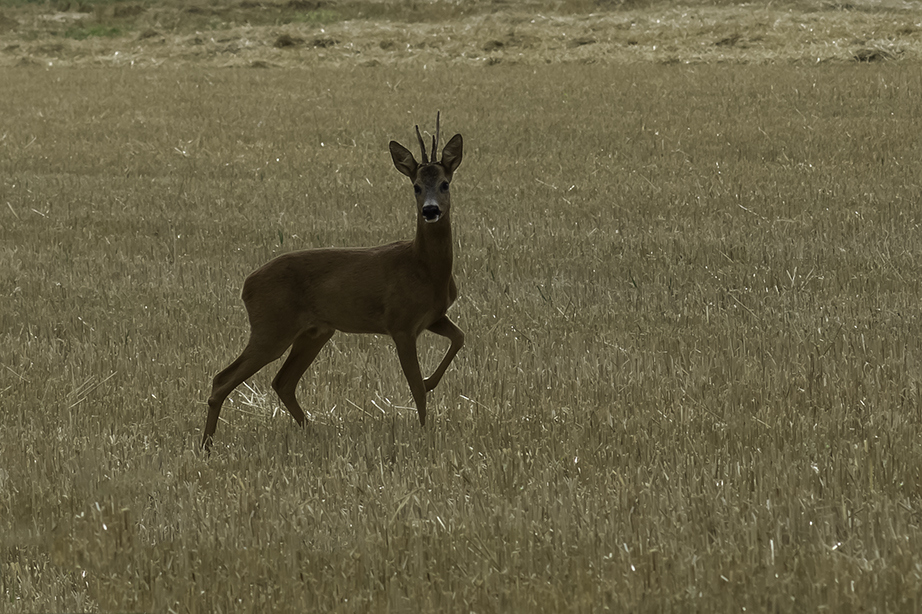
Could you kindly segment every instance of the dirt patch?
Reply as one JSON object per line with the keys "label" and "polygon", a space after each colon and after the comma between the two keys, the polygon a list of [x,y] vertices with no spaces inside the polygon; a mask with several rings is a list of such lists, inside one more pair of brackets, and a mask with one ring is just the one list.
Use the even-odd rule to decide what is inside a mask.
{"label": "dirt patch", "polygon": [[295,36],[291,36],[290,34],[281,34],[276,40],[273,47],[280,48],[284,48],[297,46],[302,44],[306,41],[303,38]]}
{"label": "dirt patch", "polygon": [[894,52],[884,48],[863,48],[854,53],[854,59],[859,62],[876,62],[893,59],[896,57]]}

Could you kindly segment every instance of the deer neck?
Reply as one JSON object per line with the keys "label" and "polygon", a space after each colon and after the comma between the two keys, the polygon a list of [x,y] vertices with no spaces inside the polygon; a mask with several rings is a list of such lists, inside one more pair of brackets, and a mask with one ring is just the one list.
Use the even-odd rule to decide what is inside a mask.
{"label": "deer neck", "polygon": [[449,216],[445,215],[440,221],[433,223],[426,223],[422,216],[418,216],[416,237],[413,242],[413,249],[423,266],[438,278],[450,279],[452,272],[453,251],[452,244],[452,234]]}

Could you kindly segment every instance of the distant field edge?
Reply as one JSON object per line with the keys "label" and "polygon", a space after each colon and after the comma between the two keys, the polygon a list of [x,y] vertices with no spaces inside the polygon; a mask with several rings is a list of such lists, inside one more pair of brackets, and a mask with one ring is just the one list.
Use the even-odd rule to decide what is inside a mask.
{"label": "distant field edge", "polygon": [[832,62],[918,62],[922,57],[922,2],[809,2],[748,4],[688,2],[678,5],[646,1],[568,0],[561,2],[439,2],[291,0],[202,3],[106,1],[27,2],[18,0],[0,0],[0,66],[45,67],[131,67],[196,65],[222,67],[402,66],[515,64],[528,66],[555,63],[681,63],[796,64]]}

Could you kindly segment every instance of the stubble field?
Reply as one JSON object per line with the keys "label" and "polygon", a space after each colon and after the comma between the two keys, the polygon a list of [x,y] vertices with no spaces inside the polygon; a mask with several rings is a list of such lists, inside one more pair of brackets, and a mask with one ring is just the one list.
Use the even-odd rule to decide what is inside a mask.
{"label": "stubble field", "polygon": [[[34,5],[3,5],[20,39],[0,77],[0,611],[388,611],[505,612],[578,611],[917,611],[922,605],[922,306],[922,180],[922,74],[916,57],[918,11],[817,8],[822,17],[907,24],[878,63],[815,55],[701,58],[676,45],[675,56],[548,57],[498,58],[513,44],[493,37],[472,44],[480,56],[381,53],[372,63],[296,46],[305,61],[177,55],[131,68],[100,63],[75,37],[29,31]],[[324,349],[299,388],[311,425],[299,430],[270,390],[277,362],[228,399],[210,457],[198,451],[211,378],[241,351],[249,331],[239,293],[244,276],[276,254],[309,247],[373,245],[413,236],[412,188],[390,163],[388,140],[413,145],[413,124],[430,129],[439,108],[445,135],[463,133],[466,153],[452,186],[459,300],[449,313],[467,335],[467,343],[430,399],[430,421],[421,429],[390,339],[339,334]],[[406,14],[299,23],[293,34],[319,41],[319,28],[408,27],[419,5],[398,5]],[[71,60],[49,67],[29,45],[57,35]],[[424,372],[432,369],[446,347],[443,339],[427,334],[420,341]],[[631,10],[654,24],[660,9],[653,6],[605,8],[612,24]],[[440,3],[443,13],[425,27],[456,27],[472,17]],[[580,18],[579,6],[556,5],[560,21]],[[736,54],[749,29],[719,48]],[[184,24],[158,29],[185,41]],[[634,54],[645,38],[611,48]],[[100,8],[88,17],[104,25],[113,17]]]}

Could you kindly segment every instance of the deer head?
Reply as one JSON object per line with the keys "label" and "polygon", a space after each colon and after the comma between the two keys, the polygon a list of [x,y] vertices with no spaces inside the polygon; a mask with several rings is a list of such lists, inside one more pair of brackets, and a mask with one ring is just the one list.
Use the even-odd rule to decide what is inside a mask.
{"label": "deer head", "polygon": [[390,142],[389,147],[395,167],[413,182],[418,214],[425,223],[435,223],[448,216],[450,208],[450,198],[449,187],[454,172],[461,163],[463,144],[461,135],[457,134],[453,136],[443,150],[441,160],[437,161],[439,133],[439,115],[437,114],[436,132],[432,139],[432,161],[427,155],[425,144],[417,125],[416,132],[421,150],[421,162],[417,162],[410,151],[395,141]]}

